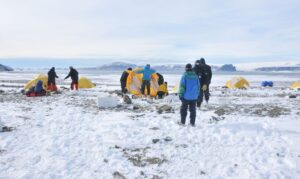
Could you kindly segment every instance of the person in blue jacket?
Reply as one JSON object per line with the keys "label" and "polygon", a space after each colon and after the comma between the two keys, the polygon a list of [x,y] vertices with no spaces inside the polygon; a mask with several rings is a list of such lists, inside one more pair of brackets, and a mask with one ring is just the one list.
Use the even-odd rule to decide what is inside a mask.
{"label": "person in blue jacket", "polygon": [[143,74],[142,82],[141,91],[142,94],[145,94],[145,87],[147,90],[147,95],[150,95],[150,83],[152,74],[156,73],[156,71],[150,68],[150,64],[148,64],[143,68],[145,69],[135,71],[135,73],[139,74]]}
{"label": "person in blue jacket", "polygon": [[37,80],[36,86],[34,88],[34,92],[37,93],[41,93],[43,89],[43,81],[39,80],[38,82]]}
{"label": "person in blue jacket", "polygon": [[195,127],[196,111],[196,105],[198,98],[200,90],[200,83],[199,79],[197,75],[193,70],[191,64],[187,64],[185,69],[186,71],[182,76],[180,83],[179,92],[179,97],[182,102],[180,113],[181,113],[181,124],[185,124],[187,113],[188,108],[189,108],[190,114],[190,124]]}

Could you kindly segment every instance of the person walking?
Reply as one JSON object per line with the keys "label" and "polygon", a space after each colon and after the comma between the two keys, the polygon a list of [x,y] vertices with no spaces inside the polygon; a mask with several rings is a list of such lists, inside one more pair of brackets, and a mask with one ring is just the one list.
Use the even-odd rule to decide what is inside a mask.
{"label": "person walking", "polygon": [[128,76],[129,74],[132,70],[131,66],[130,68],[129,68],[123,72],[121,77],[120,80],[122,93],[127,93],[126,85]]}
{"label": "person walking", "polygon": [[140,70],[136,70],[135,73],[139,74],[143,74],[141,89],[141,93],[144,94],[145,94],[145,89],[147,89],[147,95],[150,96],[150,83],[152,74],[156,73],[156,71],[150,68],[150,64],[148,64],[143,68],[145,69]]}
{"label": "person walking", "polygon": [[185,69],[185,73],[182,75],[180,83],[179,92],[179,99],[180,99],[182,103],[180,111],[181,117],[181,124],[184,125],[186,120],[187,115],[187,111],[189,108],[190,114],[190,122],[191,126],[195,126],[196,114],[196,105],[199,94],[200,88],[200,82],[198,77],[194,71],[193,72],[192,66],[191,64],[187,64]]}
{"label": "person walking", "polygon": [[71,90],[74,90],[74,87],[77,91],[78,89],[78,78],[79,80],[78,75],[78,71],[71,66],[69,68],[70,70],[69,74],[63,79],[65,79],[69,78],[70,76],[72,80],[71,85]]}
{"label": "person walking", "polygon": [[197,103],[197,107],[199,107],[200,108],[203,101],[203,97],[205,97],[205,101],[208,102],[209,100],[210,95],[209,90],[209,86],[211,82],[212,76],[212,71],[210,66],[206,64],[205,59],[203,58],[199,59],[201,60],[196,60],[195,64],[193,69],[198,76],[200,81],[201,87],[201,89],[199,93],[199,97]]}
{"label": "person walking", "polygon": [[48,85],[47,90],[52,91],[57,91],[56,80],[56,78],[59,78],[56,73],[55,71],[55,67],[52,67],[48,72],[48,76],[47,87]]}

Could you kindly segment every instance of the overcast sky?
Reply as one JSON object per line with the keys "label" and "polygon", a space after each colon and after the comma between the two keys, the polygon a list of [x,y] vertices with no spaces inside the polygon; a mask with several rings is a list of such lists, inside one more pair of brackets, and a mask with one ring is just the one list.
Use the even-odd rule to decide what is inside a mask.
{"label": "overcast sky", "polygon": [[140,62],[171,63],[184,62],[204,56],[210,63],[232,63],[291,60],[295,61],[300,60],[300,0],[253,0],[249,1],[237,0],[151,0],[147,1],[137,0],[24,0],[0,0],[0,61],[5,62],[7,58],[31,58],[44,60],[44,58],[56,58],[65,59],[80,58],[89,59],[95,63],[106,63],[106,59],[131,61],[136,63]]}

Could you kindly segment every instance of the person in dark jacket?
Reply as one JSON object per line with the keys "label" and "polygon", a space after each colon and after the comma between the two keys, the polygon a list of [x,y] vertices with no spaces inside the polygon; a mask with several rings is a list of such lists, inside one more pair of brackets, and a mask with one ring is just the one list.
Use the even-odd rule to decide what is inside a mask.
{"label": "person in dark jacket", "polygon": [[187,114],[187,110],[189,107],[190,115],[190,123],[193,127],[195,125],[196,115],[196,103],[199,95],[200,87],[200,82],[198,77],[194,71],[193,72],[192,65],[187,63],[185,71],[186,69],[186,71],[183,75],[180,82],[179,93],[178,92],[179,98],[182,102],[180,113],[181,113],[181,124],[185,124]]}
{"label": "person in dark jacket", "polygon": [[132,70],[132,68],[129,68],[123,72],[121,77],[120,80],[122,93],[127,93],[126,85],[128,76],[129,74]]}
{"label": "person in dark jacket", "polygon": [[164,83],[164,78],[160,73],[156,73],[158,77],[158,83],[159,85],[163,85]]}
{"label": "person in dark jacket", "polygon": [[206,103],[207,101],[208,103],[210,94],[209,91],[209,86],[211,82],[212,76],[211,66],[207,65],[204,58],[199,59],[201,60],[196,60],[194,67],[194,70],[195,72],[198,76],[200,81],[201,87],[201,89],[199,93],[199,97],[197,103],[197,107],[200,107],[203,101],[203,96],[205,96]]}
{"label": "person in dark jacket", "polygon": [[71,86],[71,90],[74,90],[74,85],[75,87],[75,89],[78,90],[78,78],[79,80],[78,75],[78,73],[76,69],[75,69],[71,66],[69,67],[70,71],[68,75],[64,78],[66,79],[70,77],[71,77],[72,81]]}
{"label": "person in dark jacket", "polygon": [[150,95],[150,83],[152,74],[156,73],[156,71],[150,68],[150,64],[148,64],[143,68],[145,69],[135,71],[135,73],[139,74],[143,74],[142,84],[141,89],[141,93],[144,94],[145,94],[145,88],[147,88],[147,95]]}
{"label": "person in dark jacket", "polygon": [[48,80],[47,84],[48,86],[47,90],[53,91],[57,91],[56,80],[56,78],[59,78],[56,73],[55,71],[55,67],[53,67],[49,70],[48,75]]}

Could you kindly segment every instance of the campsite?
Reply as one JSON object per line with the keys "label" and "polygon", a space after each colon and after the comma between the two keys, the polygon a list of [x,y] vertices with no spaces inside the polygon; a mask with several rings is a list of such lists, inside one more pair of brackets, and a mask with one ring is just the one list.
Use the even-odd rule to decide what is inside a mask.
{"label": "campsite", "polygon": [[213,1],[207,0],[153,0],[149,1],[127,0],[118,1],[110,0],[8,0],[0,2],[0,179],[300,179],[300,0]]}
{"label": "campsite", "polygon": [[[133,98],[129,93],[132,103],[126,104],[119,92],[120,88],[119,82],[120,74],[107,74],[92,72],[81,72],[78,91],[69,91],[69,80],[63,81],[60,77],[57,81],[59,89],[57,93],[53,93],[40,97],[26,97],[20,91],[37,78],[43,79],[42,72],[26,71],[28,72],[2,72],[0,78],[1,83],[0,92],[0,124],[10,130],[0,132],[0,176],[4,178],[200,178],[247,178],[295,178],[300,175],[299,130],[300,121],[299,90],[289,88],[298,79],[296,75],[241,74],[216,74],[212,82],[211,91],[211,99],[208,104],[204,103],[201,110],[197,110],[196,127],[178,125],[180,102],[177,95],[176,85],[180,79],[180,74],[164,74],[164,79],[168,81],[170,95],[163,99]],[[261,87],[262,80],[275,82],[273,87]],[[63,77],[68,72],[58,72]],[[297,98],[289,98],[293,95]]]}

